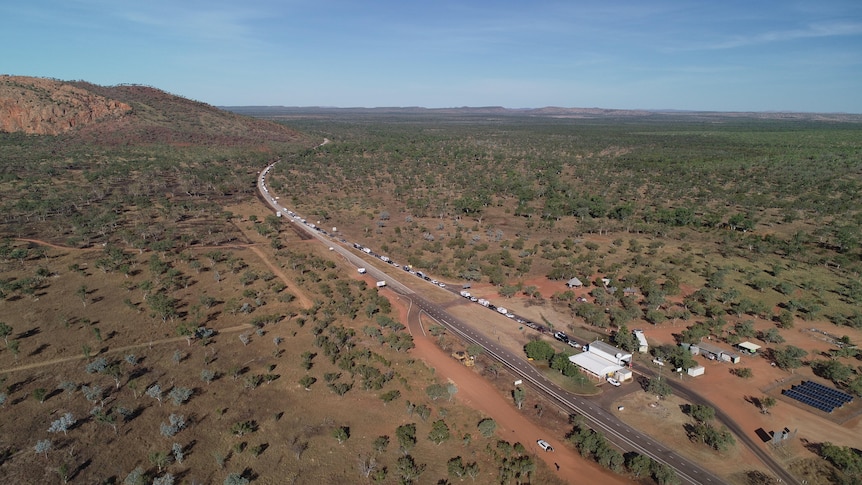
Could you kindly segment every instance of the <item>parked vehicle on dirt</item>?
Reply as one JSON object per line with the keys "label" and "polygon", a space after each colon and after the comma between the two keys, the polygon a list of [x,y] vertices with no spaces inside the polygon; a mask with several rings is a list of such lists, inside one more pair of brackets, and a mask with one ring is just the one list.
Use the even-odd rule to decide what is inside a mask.
{"label": "parked vehicle on dirt", "polygon": [[537,440],[537,445],[543,450],[547,452],[553,452],[554,448],[546,441],[542,439],[538,439],[540,440]]}

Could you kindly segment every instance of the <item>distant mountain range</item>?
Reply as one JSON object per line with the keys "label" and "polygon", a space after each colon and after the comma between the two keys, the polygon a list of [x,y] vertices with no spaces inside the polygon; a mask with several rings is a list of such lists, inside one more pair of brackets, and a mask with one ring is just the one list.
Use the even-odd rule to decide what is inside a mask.
{"label": "distant mountain range", "polygon": [[583,119],[618,118],[650,118],[665,119],[669,117],[681,117],[693,120],[714,120],[738,118],[814,121],[862,122],[862,115],[841,113],[750,112],[726,112],[663,110],[631,110],[592,108],[575,108],[553,107],[515,109],[495,106],[485,107],[426,108],[420,107],[389,107],[367,108],[256,106],[220,106],[221,109],[249,116],[269,118],[287,118],[320,115],[333,116],[340,115],[401,115],[405,116],[436,115],[493,117],[516,116]]}

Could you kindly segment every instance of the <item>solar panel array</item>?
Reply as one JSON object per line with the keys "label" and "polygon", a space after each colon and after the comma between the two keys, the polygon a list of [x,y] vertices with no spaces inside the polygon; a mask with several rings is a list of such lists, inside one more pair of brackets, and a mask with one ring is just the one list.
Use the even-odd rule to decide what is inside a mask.
{"label": "solar panel array", "polygon": [[790,389],[783,390],[782,394],[808,405],[825,412],[830,413],[835,409],[840,407],[852,401],[853,397],[848,394],[812,381],[805,381],[800,384],[794,386]]}

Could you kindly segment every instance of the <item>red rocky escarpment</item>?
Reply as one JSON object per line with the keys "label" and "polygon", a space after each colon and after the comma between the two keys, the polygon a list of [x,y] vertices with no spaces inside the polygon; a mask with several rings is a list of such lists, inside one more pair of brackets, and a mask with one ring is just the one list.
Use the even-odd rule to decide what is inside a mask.
{"label": "red rocky escarpment", "polygon": [[121,116],[133,109],[127,104],[102,97],[87,91],[56,80],[21,76],[0,76],[0,132],[21,132],[29,134],[54,135],[66,132],[74,128],[91,124],[103,118]]}

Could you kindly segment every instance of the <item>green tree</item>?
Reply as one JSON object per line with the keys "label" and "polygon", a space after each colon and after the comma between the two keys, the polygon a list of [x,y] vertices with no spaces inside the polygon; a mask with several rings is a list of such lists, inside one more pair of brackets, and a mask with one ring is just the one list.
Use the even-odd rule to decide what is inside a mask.
{"label": "green tree", "polygon": [[12,352],[15,359],[17,362],[17,356],[19,355],[20,351],[20,346],[19,348],[20,343],[17,339],[7,343],[7,349],[11,351]]}
{"label": "green tree", "polygon": [[638,341],[634,334],[629,331],[628,327],[624,324],[621,324],[617,332],[614,333],[612,338],[615,345],[627,351],[632,352],[638,349]]}
{"label": "green tree", "polygon": [[556,353],[553,347],[548,342],[541,340],[535,340],[527,343],[524,347],[525,352],[528,358],[537,361],[549,361]]}
{"label": "green tree", "polygon": [[225,479],[223,483],[225,485],[247,485],[251,482],[246,478],[239,474],[235,473],[230,473]]}
{"label": "green tree", "polygon": [[337,440],[340,445],[350,437],[350,428],[346,426],[337,426],[332,432],[333,437]]}
{"label": "green tree", "polygon": [[854,371],[852,367],[841,363],[840,361],[829,359],[831,360],[818,360],[811,363],[811,367],[815,374],[826,379],[828,379],[836,383],[847,383],[854,375]]}
{"label": "green tree", "polygon": [[715,415],[715,409],[709,406],[703,405],[695,404],[689,406],[689,410],[688,414],[694,419],[698,422],[703,423],[709,422],[714,419]]}
{"label": "green tree", "polygon": [[396,463],[397,469],[401,479],[400,483],[405,484],[412,484],[419,478],[424,471],[425,465],[416,463],[413,457],[408,454],[403,456],[399,457]]}
{"label": "green tree", "polygon": [[666,381],[660,377],[654,377],[650,379],[647,387],[647,391],[660,397],[664,397],[668,396],[672,394],[672,390],[670,386]]}
{"label": "green tree", "polygon": [[786,348],[773,350],[773,357],[776,364],[779,368],[786,370],[793,370],[802,366],[802,358],[806,356],[809,352],[789,344]]}
{"label": "green tree", "polygon": [[512,392],[513,399],[518,409],[522,409],[522,406],[525,400],[526,394],[525,390],[521,387],[516,387]]}
{"label": "green tree", "polygon": [[167,453],[163,451],[158,451],[156,452],[151,452],[149,455],[149,459],[152,464],[156,466],[159,472],[169,463],[169,457]]}
{"label": "green tree", "polygon": [[447,465],[448,473],[451,477],[462,478],[466,475],[466,468],[463,463],[463,460],[461,456],[457,456],[448,460]]}
{"label": "green tree", "polygon": [[13,328],[4,322],[0,322],[0,336],[2,336],[4,340],[4,345],[5,343],[8,347],[8,336],[13,332]]}
{"label": "green tree", "polygon": [[835,445],[829,442],[825,442],[820,447],[820,455],[846,474],[852,477],[857,477],[862,475],[862,456],[856,451],[849,447]]}
{"label": "green tree", "polygon": [[428,435],[428,439],[438,445],[450,438],[450,430],[448,426],[443,419],[432,422],[432,428]]}
{"label": "green tree", "polygon": [[735,368],[731,370],[731,373],[739,377],[746,379],[753,377],[753,372],[751,368]]}
{"label": "green tree", "polygon": [[772,343],[783,343],[785,340],[781,335],[778,329],[774,328],[769,328],[766,332],[762,332],[759,338],[765,342]]}
{"label": "green tree", "polygon": [[496,430],[497,424],[493,419],[489,418],[485,418],[480,421],[477,426],[479,430],[484,437],[488,438],[492,436]]}
{"label": "green tree", "polygon": [[766,396],[758,400],[762,411],[762,412],[768,414],[770,409],[777,404],[777,400],[770,396]]}
{"label": "green tree", "polygon": [[637,479],[643,474],[645,475],[651,472],[652,459],[648,456],[637,453],[632,453],[626,456],[626,467]]}
{"label": "green tree", "polygon": [[389,436],[381,435],[376,438],[373,442],[374,449],[377,453],[381,453],[385,452],[388,447],[390,440]]}
{"label": "green tree", "polygon": [[795,317],[793,312],[786,310],[782,310],[776,318],[781,328],[785,329],[789,329],[794,327],[795,321]]}
{"label": "green tree", "polygon": [[177,309],[178,301],[161,292],[160,292],[149,295],[146,299],[148,305],[153,312],[154,315],[160,317],[164,324],[169,317],[172,321],[177,315]]}
{"label": "green tree", "polygon": [[416,423],[410,423],[408,424],[402,425],[396,428],[396,437],[399,443],[400,450],[405,454],[415,446],[416,442]]}
{"label": "green tree", "polygon": [[84,307],[86,307],[88,296],[88,289],[86,285],[82,285],[77,289],[76,294],[81,300]]}
{"label": "green tree", "polygon": [[426,393],[428,397],[434,401],[440,398],[447,396],[446,386],[437,383],[429,385],[426,389]]}

